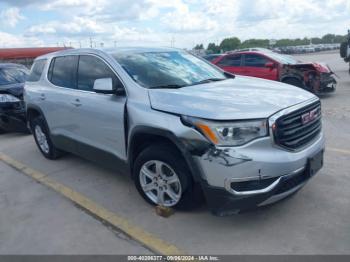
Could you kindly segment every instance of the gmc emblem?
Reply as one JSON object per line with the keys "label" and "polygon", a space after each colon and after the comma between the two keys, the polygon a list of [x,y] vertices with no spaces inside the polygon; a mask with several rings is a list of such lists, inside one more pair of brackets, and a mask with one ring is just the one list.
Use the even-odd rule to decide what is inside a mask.
{"label": "gmc emblem", "polygon": [[313,110],[302,115],[301,116],[302,124],[304,125],[314,120],[318,117],[318,109],[316,108],[317,109],[313,109]]}

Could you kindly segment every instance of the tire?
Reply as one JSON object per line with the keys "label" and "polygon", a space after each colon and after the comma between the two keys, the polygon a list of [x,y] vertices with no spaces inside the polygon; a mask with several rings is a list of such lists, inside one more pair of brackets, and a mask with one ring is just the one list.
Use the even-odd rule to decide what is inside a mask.
{"label": "tire", "polygon": [[283,79],[283,83],[289,84],[295,86],[302,88],[304,88],[303,83],[299,80],[295,78],[288,78],[284,80]]}
{"label": "tire", "polygon": [[7,132],[5,130],[0,128],[0,134],[5,134]]}
{"label": "tire", "polygon": [[[202,198],[197,186],[193,181],[188,167],[185,161],[180,154],[169,145],[161,144],[157,145],[152,145],[144,149],[137,157],[134,163],[133,174],[133,179],[136,187],[141,196],[149,203],[153,205],[158,205],[170,207],[183,210],[191,210],[198,206],[202,202]],[[161,198],[155,196],[160,192],[163,196],[164,201],[162,203],[158,200]],[[145,185],[150,186],[155,189],[144,191]],[[146,169],[148,174],[152,177],[152,179],[143,172],[141,172],[141,168]],[[162,170],[161,175],[157,174],[156,167],[162,166],[157,170]],[[170,183],[171,180],[175,181],[175,175],[178,180],[179,181]],[[170,181],[164,184],[164,179]],[[171,194],[173,198],[170,197]]]}
{"label": "tire", "polygon": [[23,132],[23,134],[28,135],[32,134],[31,130],[29,129],[25,129]]}
{"label": "tire", "polygon": [[50,137],[50,134],[47,127],[46,122],[42,116],[39,116],[32,120],[30,124],[33,135],[36,143],[40,151],[43,155],[46,158],[52,160],[59,158],[62,154],[62,151],[61,151],[53,145],[52,141]]}
{"label": "tire", "polygon": [[347,57],[347,53],[348,43],[346,42],[342,42],[340,48],[340,54],[341,58],[345,58]]}

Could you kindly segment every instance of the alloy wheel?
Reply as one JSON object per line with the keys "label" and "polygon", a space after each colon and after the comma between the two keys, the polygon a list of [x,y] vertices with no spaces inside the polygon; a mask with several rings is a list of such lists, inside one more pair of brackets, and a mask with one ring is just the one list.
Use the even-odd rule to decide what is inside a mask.
{"label": "alloy wheel", "polygon": [[152,160],[143,164],[140,170],[139,178],[141,187],[146,196],[154,203],[160,205],[169,207],[173,206],[177,204],[181,198],[182,190],[181,183],[178,176],[174,170],[167,164],[161,161],[157,160]]}

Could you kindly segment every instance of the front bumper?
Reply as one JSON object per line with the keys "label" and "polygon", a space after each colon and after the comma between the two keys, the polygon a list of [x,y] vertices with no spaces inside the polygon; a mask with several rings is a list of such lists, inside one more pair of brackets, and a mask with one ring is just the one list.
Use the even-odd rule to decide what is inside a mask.
{"label": "front bumper", "polygon": [[319,88],[316,93],[319,94],[330,93],[335,91],[336,90],[337,82],[332,74],[326,73],[322,74],[321,75],[320,80],[320,84]]}
{"label": "front bumper", "polygon": [[0,104],[0,129],[10,132],[16,131],[17,132],[28,132],[28,130],[26,126],[26,116],[24,104],[21,100],[21,102],[8,103],[4,103]]}
{"label": "front bumper", "polygon": [[195,161],[202,171],[202,187],[209,207],[212,212],[218,215],[230,214],[264,205],[273,203],[295,192],[299,189],[309,180],[310,176],[308,167],[309,159],[313,156],[324,150],[325,143],[323,133],[320,134],[313,143],[306,148],[298,152],[291,152],[275,146],[268,137],[254,141],[242,147],[214,148],[210,150],[204,155],[195,157]]}
{"label": "front bumper", "polygon": [[268,190],[259,190],[262,192],[257,192],[246,194],[232,194],[230,191],[219,188],[212,187],[207,184],[203,187],[209,208],[216,215],[221,216],[233,214],[243,211],[274,203],[296,192],[306,184],[306,183],[311,177],[306,168],[302,168],[301,170],[288,175],[280,176],[273,185],[266,188]]}

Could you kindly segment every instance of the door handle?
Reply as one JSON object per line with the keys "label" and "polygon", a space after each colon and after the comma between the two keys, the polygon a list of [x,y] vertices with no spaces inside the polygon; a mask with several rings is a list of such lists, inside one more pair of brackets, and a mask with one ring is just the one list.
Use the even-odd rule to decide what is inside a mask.
{"label": "door handle", "polygon": [[73,101],[75,102],[72,102],[73,105],[77,107],[81,106],[82,104],[81,105],[80,98],[79,100],[78,98]]}
{"label": "door handle", "polygon": [[42,95],[41,93],[39,99],[41,100],[45,100],[46,98],[45,94],[42,93]]}

